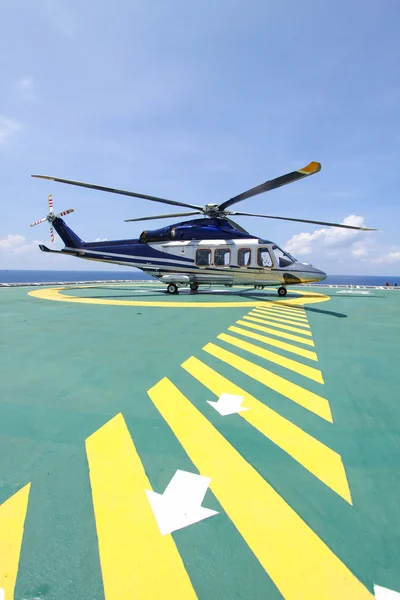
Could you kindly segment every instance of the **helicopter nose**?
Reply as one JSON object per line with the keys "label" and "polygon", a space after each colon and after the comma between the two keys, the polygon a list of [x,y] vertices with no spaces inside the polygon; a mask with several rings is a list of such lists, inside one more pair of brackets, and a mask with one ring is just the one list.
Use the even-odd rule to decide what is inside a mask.
{"label": "helicopter nose", "polygon": [[318,277],[318,281],[325,281],[323,280],[327,279],[327,274],[324,272],[318,269],[316,269],[316,276]]}
{"label": "helicopter nose", "polygon": [[307,263],[296,263],[295,267],[299,274],[299,277],[303,283],[309,283],[322,281],[327,278],[327,274],[321,270],[318,269]]}

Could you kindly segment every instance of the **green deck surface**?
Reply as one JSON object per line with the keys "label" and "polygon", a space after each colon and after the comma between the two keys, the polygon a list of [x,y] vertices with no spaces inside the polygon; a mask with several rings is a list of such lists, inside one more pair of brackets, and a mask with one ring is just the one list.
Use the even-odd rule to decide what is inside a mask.
{"label": "green deck surface", "polygon": [[[230,501],[223,488],[209,488],[202,504],[219,514],[163,537],[172,537],[197,597],[203,600],[216,598],[277,599],[374,598],[374,584],[400,592],[400,364],[400,292],[375,289],[366,292],[319,288],[315,292],[327,294],[331,300],[304,306],[312,347],[236,323],[236,327],[317,353],[318,362],[227,329],[252,311],[253,306],[228,306],[235,301],[276,305],[275,291],[186,294],[168,297],[157,286],[111,285],[85,287],[71,286],[60,293],[77,298],[168,302],[170,306],[127,306],[52,301],[27,295],[33,288],[0,289],[1,348],[0,354],[0,586],[7,590],[13,569],[18,569],[14,599],[92,600],[158,597],[125,590],[120,580],[103,587],[101,560],[85,440],[121,412],[153,490],[162,494],[177,469],[198,474],[191,448],[186,448],[146,393],[166,376],[208,422],[245,460],[350,571],[362,591],[346,593],[346,582],[330,580],[331,566],[326,562],[326,573],[321,573],[314,551],[300,545],[299,557],[307,567],[300,580],[295,561],[288,550],[299,541],[278,515],[275,525],[262,541],[267,553],[269,545],[280,543],[282,551],[279,565],[267,569],[228,507]],[[324,483],[239,414],[221,416],[205,401],[218,398],[180,365],[193,356],[341,456],[352,499],[352,505]],[[209,342],[328,400],[332,414],[333,424],[234,366],[203,350]],[[24,527],[22,542],[3,529],[2,512],[10,498],[30,482],[31,486],[25,520],[14,511]],[[221,332],[322,372],[323,384],[220,338]],[[249,515],[261,524],[272,517],[267,504],[257,515],[253,499],[257,489],[244,489],[239,469],[232,493],[248,504]],[[174,302],[225,302],[224,308],[189,308],[172,306]],[[173,592],[161,578],[159,598],[183,598],[178,588]],[[20,560],[5,569],[1,561],[12,546]],[[279,327],[281,322],[275,320],[268,327],[284,334],[302,335]],[[158,564],[150,551],[150,568],[157,580]],[[134,546],[146,545],[146,540],[139,536],[129,542]],[[213,452],[213,436],[204,440],[204,447]],[[121,490],[110,485],[118,506]],[[283,581],[297,581],[294,593]],[[294,289],[280,307],[297,297]],[[115,545],[115,557],[126,550]],[[203,460],[200,447],[192,450]],[[132,578],[137,567],[132,560]],[[243,509],[240,517],[247,528]],[[236,471],[236,463],[225,467]]]}

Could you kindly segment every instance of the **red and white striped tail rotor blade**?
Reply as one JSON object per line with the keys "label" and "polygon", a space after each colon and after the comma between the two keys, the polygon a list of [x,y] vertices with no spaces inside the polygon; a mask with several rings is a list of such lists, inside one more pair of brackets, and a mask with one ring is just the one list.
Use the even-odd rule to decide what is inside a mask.
{"label": "red and white striped tail rotor blade", "polygon": [[54,243],[55,240],[54,229],[53,227],[50,227],[50,239],[51,243]]}
{"label": "red and white striped tail rotor blade", "polygon": [[74,212],[74,209],[71,208],[71,209],[66,210],[57,214],[56,217],[61,217],[71,213]]}
{"label": "red and white striped tail rotor blade", "polygon": [[37,225],[46,221],[47,221],[47,217],[45,218],[43,218],[34,222],[30,224],[31,227]]}
{"label": "red and white striped tail rotor blade", "polygon": [[49,213],[53,213],[53,201],[51,193],[48,197]]}

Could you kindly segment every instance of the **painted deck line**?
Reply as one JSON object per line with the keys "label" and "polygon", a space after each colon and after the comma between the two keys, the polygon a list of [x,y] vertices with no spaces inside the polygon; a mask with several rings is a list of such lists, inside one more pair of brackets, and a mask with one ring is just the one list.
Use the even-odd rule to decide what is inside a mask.
{"label": "painted deck line", "polygon": [[228,329],[233,332],[238,334],[261,342],[265,344],[273,346],[280,349],[291,353],[296,354],[305,358],[317,362],[318,358],[316,353],[312,351],[304,349],[289,343],[284,342],[250,331],[234,326],[230,326]]}
{"label": "painted deck line", "polygon": [[[256,325],[256,324],[249,321],[238,320],[236,323],[253,329],[271,334],[281,338],[283,338],[310,346],[315,347],[314,341],[304,338],[289,333],[285,333],[281,331],[260,325]],[[258,322],[262,322],[259,319]]]}
{"label": "painted deck line", "polygon": [[[191,302],[175,300],[163,301],[145,301],[110,299],[72,296],[62,292],[68,291],[69,286],[57,286],[57,287],[38,289],[27,292],[30,296],[43,299],[63,302],[67,302],[88,304],[145,307],[184,308],[202,309],[205,308],[227,308],[250,307],[260,305],[260,300],[254,301],[210,302],[211,301],[197,302]],[[297,292],[302,297],[289,300],[291,304],[298,304],[322,302],[329,301],[329,296],[308,292],[301,291]],[[287,302],[286,300],[276,301],[273,302]],[[80,289],[79,285],[73,289]],[[267,299],[267,303],[271,300]]]}
{"label": "painted deck line", "polygon": [[308,390],[281,377],[270,371],[236,355],[212,343],[208,343],[203,350],[266,386],[270,388],[315,414],[328,421],[333,422],[332,416],[329,403],[326,399]]}
{"label": "painted deck line", "polygon": [[285,323],[299,327],[310,328],[309,324],[306,322],[302,322],[290,319],[285,316],[280,316],[272,315],[261,310],[254,309],[248,314],[261,317],[270,320],[278,322]]}
{"label": "painted deck line", "polygon": [[286,314],[290,314],[294,316],[298,316],[299,318],[304,317],[308,317],[304,307],[292,307],[277,303],[270,303],[269,305],[263,304],[256,307],[261,310],[276,310],[277,312],[281,312]]}
{"label": "painted deck line", "polygon": [[320,370],[281,355],[251,343],[230,335],[222,333],[217,336],[217,338],[225,342],[259,357],[302,375],[319,383],[324,384],[324,381]]}
{"label": "painted deck line", "polygon": [[307,319],[301,319],[297,317],[290,317],[281,314],[276,311],[269,311],[258,309],[253,309],[252,312],[264,318],[272,318],[275,320],[276,317],[289,324],[292,324],[296,326],[299,325],[299,326],[308,325]]}
{"label": "painted deck line", "polygon": [[30,483],[29,483],[4,502],[0,507],[0,588],[2,588],[5,600],[12,600],[14,597],[14,591],[17,578],[22,543],[30,490]]}
{"label": "painted deck line", "polygon": [[252,310],[260,313],[273,315],[274,316],[279,316],[283,318],[289,318],[297,322],[307,322],[307,317],[296,313],[292,313],[285,310],[273,307],[269,308],[261,308],[257,307]]}
{"label": "painted deck line", "polygon": [[344,466],[340,455],[287,419],[249,394],[244,390],[227,379],[195,357],[191,357],[180,366],[189,373],[219,398],[224,393],[240,396],[244,398],[242,406],[251,409],[237,414],[283,450],[327,486],[349,503],[352,504],[351,495]]}
{"label": "painted deck line", "polygon": [[275,319],[275,321],[270,319],[260,318],[259,316],[255,317],[251,312],[247,315],[243,316],[244,319],[248,319],[258,323],[268,325],[279,328],[284,330],[302,334],[311,337],[311,332],[306,330],[299,329],[299,328],[283,324],[284,323],[278,323]]}
{"label": "painted deck line", "polygon": [[145,492],[152,489],[122,415],[118,414],[99,429],[86,440],[86,449],[89,467],[104,589],[106,600],[121,600],[163,598],[189,600],[197,598],[174,541],[170,534],[162,537]]}
{"label": "painted deck line", "polygon": [[309,600],[372,600],[373,596],[345,565],[285,501],[233,447],[168,379],[164,378],[148,391],[149,397],[174,433],[199,472],[211,478],[210,488],[241,535],[286,600],[297,600],[301,598]]}

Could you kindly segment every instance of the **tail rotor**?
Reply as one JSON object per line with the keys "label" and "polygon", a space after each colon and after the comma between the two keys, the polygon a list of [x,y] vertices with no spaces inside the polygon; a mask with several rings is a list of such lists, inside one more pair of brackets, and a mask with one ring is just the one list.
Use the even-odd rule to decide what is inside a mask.
{"label": "tail rotor", "polygon": [[51,193],[48,197],[48,206],[49,212],[46,217],[33,222],[29,225],[32,227],[42,223],[46,221],[50,223],[50,240],[52,244],[55,240],[54,229],[52,224],[55,219],[66,215],[75,211],[71,208],[59,213],[54,213],[53,202]]}

